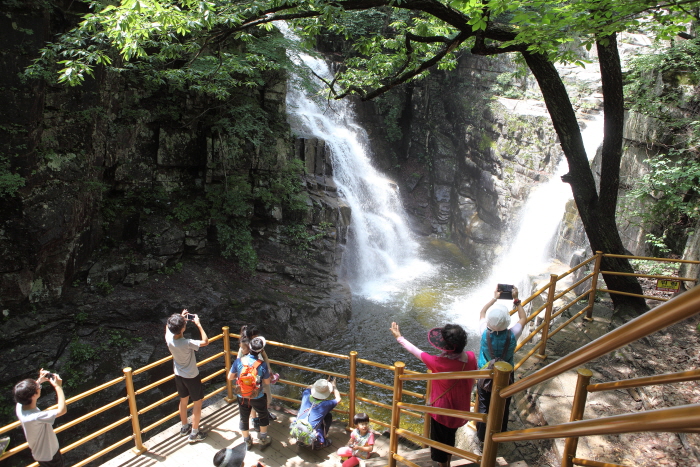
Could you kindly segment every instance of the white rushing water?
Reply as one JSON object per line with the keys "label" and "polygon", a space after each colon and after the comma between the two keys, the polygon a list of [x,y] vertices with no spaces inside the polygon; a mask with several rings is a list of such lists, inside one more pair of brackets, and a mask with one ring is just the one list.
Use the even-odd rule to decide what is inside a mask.
{"label": "white rushing water", "polygon": [[[416,304],[415,298],[440,282],[437,276],[446,272],[442,264],[433,264],[420,258],[420,250],[409,231],[397,186],[373,167],[366,132],[355,121],[353,110],[347,99],[340,101],[328,100],[322,92],[323,84],[319,79],[317,93],[309,92],[297,79],[290,82],[287,95],[287,110],[293,130],[299,135],[323,139],[330,149],[333,163],[333,177],[341,195],[351,208],[352,214],[348,243],[343,259],[343,271],[351,285],[354,295],[378,304],[406,311]],[[572,197],[570,186],[559,179],[569,168],[563,156],[555,174],[534,188],[518,216],[517,229],[506,235],[508,245],[487,277],[478,279],[476,286],[453,287],[449,284],[442,284],[443,290],[435,293],[441,297],[435,304],[434,312],[441,311],[442,318],[460,323],[473,333],[477,331],[479,310],[492,296],[497,282],[517,285],[523,297],[529,293],[530,275],[545,271],[551,262],[550,246],[563,217],[566,204]],[[602,117],[588,123],[582,134],[589,158],[593,157],[602,139]],[[332,81],[332,74],[323,60],[301,53],[290,57],[298,64],[302,64],[327,81]],[[277,25],[288,38],[294,38],[284,24]]]}
{"label": "white rushing water", "polygon": [[[568,172],[568,164],[566,158],[562,157],[555,172],[548,180],[533,188],[519,215],[518,227],[511,236],[508,247],[500,257],[487,279],[478,287],[467,295],[456,299],[448,315],[464,318],[465,311],[470,319],[465,320],[462,324],[473,330],[477,329],[478,314],[485,303],[491,299],[498,283],[516,285],[522,298],[530,295],[530,276],[545,272],[553,260],[552,243],[553,238],[557,233],[565,212],[566,205],[573,197],[570,185],[561,181],[561,176]],[[602,115],[588,122],[581,133],[589,160],[593,158],[603,139],[603,120]],[[512,318],[516,320],[517,314]]]}
{"label": "white rushing water", "polygon": [[[397,185],[375,169],[371,162],[367,135],[363,128],[355,122],[354,113],[348,99],[337,101],[327,99],[319,92],[324,88],[320,79],[317,83],[319,93],[313,93],[304,88],[297,77],[289,83],[287,97],[287,110],[293,130],[300,135],[322,139],[330,149],[333,165],[333,178],[342,197],[352,210],[347,249],[343,257],[343,272],[350,283],[353,291],[382,301],[401,288],[401,284],[428,273],[434,268],[417,257],[417,246],[405,221],[406,217],[401,201]],[[325,61],[300,52],[290,57],[298,64],[303,64],[317,75],[331,82],[332,75]],[[287,38],[295,38],[284,24],[276,24]]]}

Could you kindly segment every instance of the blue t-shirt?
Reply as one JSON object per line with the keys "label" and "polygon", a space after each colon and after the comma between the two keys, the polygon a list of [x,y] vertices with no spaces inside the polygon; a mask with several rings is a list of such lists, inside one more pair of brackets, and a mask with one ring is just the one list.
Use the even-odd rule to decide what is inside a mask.
{"label": "blue t-shirt", "polygon": [[[309,423],[314,426],[319,437],[319,441],[322,442],[325,440],[325,433],[322,432],[320,423],[326,415],[339,403],[333,398],[333,394],[327,399],[321,401],[314,399],[314,403],[310,400],[311,394],[311,389],[307,388],[302,392],[301,405],[298,414],[298,418],[306,418],[308,414]],[[311,411],[307,412],[310,407],[311,407]]]}
{"label": "blue t-shirt", "polygon": [[[253,365],[257,359],[249,354],[244,356],[239,359],[236,359],[232,365],[230,372],[239,375],[245,365]],[[261,362],[261,365],[257,367],[257,372],[260,377],[261,381],[270,378],[270,374],[267,365],[263,362]],[[265,395],[264,391],[260,391],[259,395],[255,399],[264,397]]]}

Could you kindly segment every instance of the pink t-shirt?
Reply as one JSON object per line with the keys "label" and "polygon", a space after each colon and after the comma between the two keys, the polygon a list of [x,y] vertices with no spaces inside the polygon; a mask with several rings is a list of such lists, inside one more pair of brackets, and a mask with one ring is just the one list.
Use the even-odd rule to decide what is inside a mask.
{"label": "pink t-shirt", "polygon": [[[471,396],[473,379],[462,379],[460,380],[433,380],[429,401],[433,407],[447,408],[465,411],[470,411]],[[396,340],[411,353],[421,359],[433,373],[441,372],[472,371],[477,369],[476,358],[473,352],[469,351],[462,354],[457,358],[450,358],[443,356],[434,356],[419,350],[402,336]],[[444,426],[451,428],[457,428],[466,424],[467,420],[448,416],[431,414],[431,417]]]}

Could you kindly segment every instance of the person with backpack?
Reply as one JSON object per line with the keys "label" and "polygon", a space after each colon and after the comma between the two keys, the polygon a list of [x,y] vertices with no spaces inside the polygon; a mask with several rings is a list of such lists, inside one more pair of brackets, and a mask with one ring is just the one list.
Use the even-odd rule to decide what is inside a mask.
{"label": "person with backpack", "polygon": [[[298,415],[292,422],[290,426],[290,436],[296,439],[298,445],[315,449],[321,449],[332,445],[332,440],[327,437],[332,421],[332,416],[331,412],[340,401],[341,397],[334,380],[328,380],[321,378],[303,391]],[[329,399],[332,392],[335,399]]]}
{"label": "person with backpack", "polygon": [[269,425],[269,413],[267,405],[267,398],[262,385],[270,385],[270,375],[268,367],[259,357],[266,343],[265,337],[257,336],[250,341],[249,346],[250,352],[246,355],[236,359],[232,365],[227,379],[235,382],[234,388],[239,406],[239,426],[246,445],[249,450],[254,445],[249,430],[251,409],[255,409],[258,416],[260,431],[258,442],[263,449],[271,444],[271,439],[267,433]]}
{"label": "person with backpack", "polygon": [[[420,350],[402,336],[398,324],[393,321],[390,329],[397,342],[413,355],[418,358],[433,372],[451,372],[476,370],[476,357],[472,351],[464,351],[467,341],[467,334],[461,326],[453,324],[448,324],[441,328],[433,328],[428,333],[428,342],[435,348],[441,351],[440,355],[434,356]],[[435,407],[459,410],[467,412],[471,410],[471,395],[473,383],[473,379],[459,379],[457,380],[433,380],[430,393],[426,405]],[[455,446],[457,429],[468,422],[464,419],[442,415],[430,414],[430,439],[451,446]],[[441,467],[449,466],[452,455],[437,448],[430,446],[431,459]]]}
{"label": "person with backpack", "polygon": [[[519,319],[516,323],[509,327],[511,320],[509,309],[504,305],[496,304],[501,292],[497,288],[492,299],[483,307],[480,313],[480,327],[481,341],[478,359],[478,367],[482,369],[487,368],[492,361],[502,360],[514,366],[514,352],[519,338],[527,321],[527,316],[518,297],[518,289],[514,286],[512,291],[513,303],[516,307]],[[477,386],[479,413],[488,413],[491,397],[491,388],[488,384],[484,386],[481,381]],[[501,431],[506,431],[507,427],[511,397],[506,398]],[[486,423],[476,422],[477,437],[482,444],[484,440],[486,429]],[[512,372],[510,383],[514,381]]]}
{"label": "person with backpack", "polygon": [[[238,358],[248,354],[250,351],[249,345],[251,340],[255,337],[259,336],[260,332],[255,324],[241,326],[239,343]],[[279,373],[273,373],[265,350],[263,349],[259,357],[259,358],[263,360],[267,366],[270,373],[270,378],[271,384],[275,384],[279,379]],[[268,412],[270,420],[273,421],[277,419],[277,417],[270,409],[272,401],[272,396],[271,387],[268,385],[263,387],[267,397]],[[253,431],[259,432],[260,430],[258,416],[254,409],[251,412],[253,423]]]}

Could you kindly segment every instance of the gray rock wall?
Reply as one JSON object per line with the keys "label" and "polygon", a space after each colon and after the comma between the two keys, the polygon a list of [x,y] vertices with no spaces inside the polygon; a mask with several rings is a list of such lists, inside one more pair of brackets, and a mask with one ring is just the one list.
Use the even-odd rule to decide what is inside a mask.
{"label": "gray rock wall", "polygon": [[[518,213],[532,186],[543,181],[553,171],[562,155],[549,119],[540,107],[530,108],[526,102],[516,109],[507,100],[497,101],[490,98],[498,76],[515,68],[506,57],[490,58],[466,55],[461,58],[457,69],[449,72],[435,71],[427,78],[400,90],[376,103],[360,105],[360,120],[369,128],[379,166],[394,174],[400,186],[415,231],[424,235],[435,234],[455,242],[479,266],[486,266],[500,251],[510,228],[519,222]],[[401,139],[391,145],[389,132],[381,128],[392,127],[401,129]]]}
{"label": "gray rock wall", "polygon": [[[27,184],[14,196],[0,197],[0,308],[5,332],[1,344],[0,387],[8,387],[45,365],[74,380],[69,389],[72,394],[120,375],[123,366],[138,366],[164,355],[163,324],[170,314],[187,308],[201,315],[207,332],[214,335],[226,324],[236,333],[242,324],[256,323],[268,338],[312,347],[334,333],[345,331],[351,308],[349,288],[337,279],[351,214],[340,198],[332,179],[332,166],[323,141],[292,138],[285,114],[286,77],[271,73],[260,87],[233,97],[231,103],[209,102],[190,93],[147,88],[124,77],[97,71],[95,79],[73,89],[19,80],[17,76],[56,31],[57,22],[39,9],[9,15],[0,15],[0,40],[5,73],[1,74],[0,144],[15,170],[24,176]],[[241,217],[250,226],[251,244],[258,258],[256,271],[246,270],[234,261],[222,258],[216,223],[189,220],[207,217],[209,206],[196,204],[233,173],[245,177],[252,189],[264,188],[264,175],[297,158],[307,170],[296,177],[306,209],[288,212],[283,204],[250,203]],[[242,140],[236,147],[219,137],[209,116],[218,109],[245,100],[256,102],[270,132],[258,147]],[[9,391],[3,392],[0,402],[9,408]],[[35,29],[35,35],[27,36],[21,28]],[[235,164],[222,163],[225,152]],[[126,351],[121,344],[138,348]]]}

